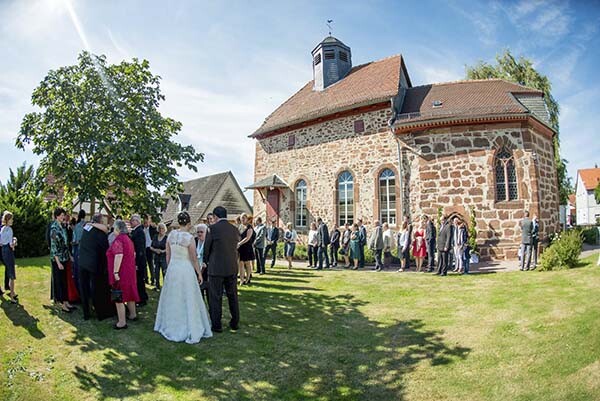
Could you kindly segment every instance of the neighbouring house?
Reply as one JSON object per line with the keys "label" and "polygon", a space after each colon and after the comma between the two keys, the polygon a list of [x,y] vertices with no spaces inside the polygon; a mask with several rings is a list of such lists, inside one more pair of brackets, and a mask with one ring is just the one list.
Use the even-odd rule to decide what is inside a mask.
{"label": "neighbouring house", "polygon": [[252,216],[252,209],[237,181],[230,170],[226,172],[220,173],[183,182],[183,192],[177,195],[175,199],[168,199],[166,207],[162,214],[162,220],[165,224],[177,226],[177,214],[182,211],[188,211],[191,217],[192,224],[205,223],[207,214],[211,212],[217,206],[222,206],[227,209],[229,218],[233,219],[243,213]]}
{"label": "neighbouring house", "polygon": [[313,79],[271,113],[250,137],[255,139],[255,183],[248,187],[255,190],[253,215],[276,219],[280,225],[291,222],[299,232],[306,233],[312,219],[320,217],[332,224],[354,223],[360,217],[370,228],[376,219],[390,224],[395,231],[405,215],[415,222],[424,214],[437,218],[438,212],[461,217],[468,223],[471,212],[476,216],[479,248],[483,258],[509,259],[516,258],[521,236],[519,223],[526,210],[539,216],[542,239],[557,230],[559,225],[559,198],[553,139],[556,133],[550,126],[543,92],[499,79],[463,81],[413,86],[403,57],[398,55],[356,66],[352,65],[351,48],[330,35],[312,50]]}
{"label": "neighbouring house", "polygon": [[575,190],[576,198],[576,225],[592,225],[597,223],[598,219],[600,219],[600,204],[597,203],[595,198],[594,191],[600,182],[600,168],[591,168],[587,169],[582,169],[578,170]]}

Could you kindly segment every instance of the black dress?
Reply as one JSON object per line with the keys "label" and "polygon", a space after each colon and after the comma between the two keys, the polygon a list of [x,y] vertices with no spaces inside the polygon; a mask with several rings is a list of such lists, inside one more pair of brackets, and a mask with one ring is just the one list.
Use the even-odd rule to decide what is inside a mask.
{"label": "black dress", "polygon": [[[240,257],[240,261],[253,261],[255,257],[253,249],[253,244],[255,236],[254,230],[250,239],[250,240],[240,246],[238,250]],[[242,240],[246,238],[248,230],[253,230],[251,224],[247,224],[246,228],[241,234],[241,238]]]}

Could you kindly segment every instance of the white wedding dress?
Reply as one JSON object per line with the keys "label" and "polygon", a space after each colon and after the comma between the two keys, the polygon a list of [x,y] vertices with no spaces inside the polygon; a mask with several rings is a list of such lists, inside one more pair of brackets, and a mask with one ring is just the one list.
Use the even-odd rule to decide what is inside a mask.
{"label": "white wedding dress", "polygon": [[178,342],[184,341],[191,344],[197,343],[203,338],[212,337],[210,321],[201,293],[196,274],[188,252],[188,245],[195,241],[191,234],[174,230],[167,238],[170,248],[170,259],[160,296],[154,330],[159,332],[168,340]]}

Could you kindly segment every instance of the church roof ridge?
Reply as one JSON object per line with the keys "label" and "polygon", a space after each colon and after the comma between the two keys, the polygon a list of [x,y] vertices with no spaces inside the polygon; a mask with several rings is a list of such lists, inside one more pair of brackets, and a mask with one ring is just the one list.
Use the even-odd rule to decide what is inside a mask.
{"label": "church roof ridge", "polygon": [[[459,85],[460,84],[483,83],[492,82],[502,82],[522,88],[524,90],[518,92],[525,93],[523,92],[539,93],[543,93],[541,90],[533,88],[514,82],[507,80],[503,78],[484,78],[480,79],[462,79],[451,81],[431,83],[415,86],[408,89],[414,89],[426,87],[431,86]],[[517,92],[516,90],[511,92]]]}

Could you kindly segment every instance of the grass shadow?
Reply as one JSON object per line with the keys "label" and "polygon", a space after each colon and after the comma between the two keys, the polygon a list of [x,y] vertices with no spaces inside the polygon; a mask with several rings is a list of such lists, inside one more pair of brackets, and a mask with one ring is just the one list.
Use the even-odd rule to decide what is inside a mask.
{"label": "grass shadow", "polygon": [[[73,317],[57,314],[63,320],[77,324],[74,337],[69,341],[70,345],[81,346],[82,352],[103,352],[102,360],[93,368],[82,365],[76,366],[74,373],[82,390],[93,393],[97,399],[160,399],[160,394],[186,393],[185,399],[236,400],[404,400],[404,376],[420,364],[443,365],[465,358],[471,349],[445,344],[440,332],[427,329],[421,320],[398,321],[385,325],[370,319],[359,310],[367,303],[350,294],[326,295],[315,288],[276,285],[265,282],[264,288],[305,291],[300,295],[288,292],[266,292],[260,288],[246,287],[240,292],[241,326],[239,331],[221,333],[196,345],[169,342],[152,331],[157,301],[153,298],[139,320],[124,332],[115,332],[105,327],[98,329],[99,322],[78,324]],[[291,272],[271,276],[297,276]]]}
{"label": "grass shadow", "polygon": [[41,339],[45,337],[44,333],[38,326],[39,320],[28,312],[22,304],[13,304],[11,303],[3,297],[1,297],[1,302],[0,307],[11,322],[12,322],[13,326],[20,326],[26,329],[31,336],[37,339]]}

